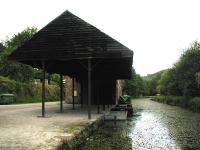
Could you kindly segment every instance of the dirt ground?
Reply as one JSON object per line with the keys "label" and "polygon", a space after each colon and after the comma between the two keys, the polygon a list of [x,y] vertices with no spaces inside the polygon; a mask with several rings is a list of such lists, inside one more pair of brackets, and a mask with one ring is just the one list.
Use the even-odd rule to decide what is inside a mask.
{"label": "dirt ground", "polygon": [[92,119],[88,121],[87,115],[87,111],[86,107],[82,109],[78,106],[76,106],[75,110],[72,110],[72,105],[68,104],[64,104],[64,112],[59,114],[59,102],[50,102],[46,104],[46,111],[47,117],[44,118],[40,117],[41,113],[41,103],[33,104],[9,105],[0,105],[0,150],[45,150],[54,149],[61,141],[62,137],[66,137],[71,135],[73,133],[67,132],[69,131],[65,129],[72,124],[85,124],[89,122],[95,121],[96,119],[102,115],[102,113],[97,115],[97,111],[95,107],[93,107],[92,114]]}

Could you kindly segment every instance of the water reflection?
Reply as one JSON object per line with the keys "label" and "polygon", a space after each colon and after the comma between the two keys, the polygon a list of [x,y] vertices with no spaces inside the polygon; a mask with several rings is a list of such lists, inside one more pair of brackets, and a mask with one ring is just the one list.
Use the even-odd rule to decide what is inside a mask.
{"label": "water reflection", "polygon": [[130,136],[132,137],[133,143],[133,149],[170,149],[174,150],[178,149],[187,150],[200,150],[200,113],[194,113],[185,109],[182,109],[178,107],[168,105],[155,102],[148,99],[136,99],[132,101],[135,110],[139,116],[133,116],[134,120],[131,121],[132,125],[131,124],[132,128]]}
{"label": "water reflection", "polygon": [[142,150],[149,149],[153,149],[157,150],[162,149],[169,150],[173,149],[174,150],[180,150],[179,146],[176,144],[175,140],[173,140],[168,131],[168,128],[167,128],[161,123],[159,118],[155,113],[146,111],[148,112],[144,112],[138,113],[141,115],[133,122],[135,122],[130,134],[130,138],[131,137],[133,141],[132,144],[132,148],[135,149]]}

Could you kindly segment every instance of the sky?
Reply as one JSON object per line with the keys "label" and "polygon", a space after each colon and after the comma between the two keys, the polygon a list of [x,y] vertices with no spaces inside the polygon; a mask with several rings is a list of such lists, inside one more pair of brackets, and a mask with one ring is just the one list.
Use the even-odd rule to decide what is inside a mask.
{"label": "sky", "polygon": [[15,34],[23,30],[28,27],[36,27],[40,29],[66,10],[67,10],[91,24],[115,39],[132,50],[134,51],[133,66],[137,73],[143,76],[149,74],[171,67],[178,59],[184,50],[191,45],[192,42],[196,40],[199,41],[200,37],[200,0],[16,0],[0,0],[0,42],[10,38]]}

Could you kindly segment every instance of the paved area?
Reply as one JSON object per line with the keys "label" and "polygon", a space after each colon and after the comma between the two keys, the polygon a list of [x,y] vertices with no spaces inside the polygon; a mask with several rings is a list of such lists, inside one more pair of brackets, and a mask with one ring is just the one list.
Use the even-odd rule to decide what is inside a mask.
{"label": "paved area", "polygon": [[96,114],[97,111],[95,107],[93,107],[92,112],[92,119],[90,120],[87,119],[87,112],[86,108],[81,109],[78,105],[75,110],[72,110],[72,105],[68,104],[64,104],[64,112],[59,114],[59,102],[50,102],[46,104],[46,110],[47,118],[36,117],[41,115],[41,103],[33,104],[11,105],[0,105],[0,150],[42,150],[54,149],[60,143],[61,139],[69,134],[66,129],[68,125],[75,124],[82,124],[90,122],[95,120],[103,114]]}

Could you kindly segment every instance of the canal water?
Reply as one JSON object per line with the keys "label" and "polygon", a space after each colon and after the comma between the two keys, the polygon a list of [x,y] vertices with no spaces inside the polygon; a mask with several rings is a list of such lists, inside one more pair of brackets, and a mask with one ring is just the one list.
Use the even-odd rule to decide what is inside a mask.
{"label": "canal water", "polygon": [[107,122],[90,137],[87,140],[83,148],[88,150],[93,149],[97,150],[102,149],[109,150],[113,149],[114,150],[146,150],[150,149],[155,150],[200,150],[200,113],[194,113],[188,110],[183,109],[175,106],[171,106],[164,104],[152,101],[148,99],[136,99],[132,101],[134,112],[134,116],[127,121],[118,121],[116,125],[114,122]]}

